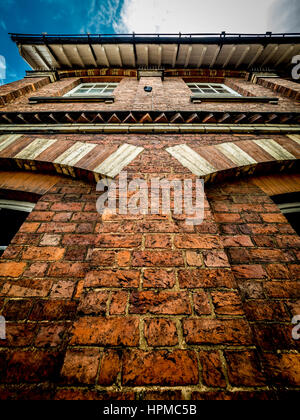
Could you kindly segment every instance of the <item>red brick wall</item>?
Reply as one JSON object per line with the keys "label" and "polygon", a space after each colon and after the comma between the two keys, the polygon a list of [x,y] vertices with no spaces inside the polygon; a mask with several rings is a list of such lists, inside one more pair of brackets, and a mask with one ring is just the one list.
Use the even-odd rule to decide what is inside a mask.
{"label": "red brick wall", "polygon": [[[68,109],[73,110],[131,110],[215,110],[262,111],[294,111],[299,108],[299,104],[291,97],[287,98],[279,89],[275,92],[267,87],[254,84],[240,78],[225,78],[224,83],[245,96],[257,96],[280,97],[278,105],[255,103],[214,103],[204,102],[200,104],[195,104],[190,101],[191,92],[187,85],[182,78],[172,77],[166,78],[162,82],[160,78],[142,77],[139,81],[135,78],[125,77],[121,80],[119,86],[114,90],[115,102],[111,104],[101,103],[51,103],[29,104],[28,99],[33,96],[62,96],[77,85],[83,81],[98,80],[94,78],[90,79],[75,78],[65,78],[60,81],[43,86],[39,86],[37,91],[30,90],[19,92],[12,103],[4,102],[5,106],[0,110],[13,111],[17,109],[21,111],[66,110]],[[149,85],[153,87],[153,91],[147,94],[144,90],[144,85]],[[286,81],[287,85],[289,84],[293,85],[296,83]],[[24,79],[32,82],[33,79]],[[107,77],[102,80],[108,81]]]}
{"label": "red brick wall", "polygon": [[0,107],[9,104],[17,99],[25,96],[26,97],[34,94],[34,92],[51,82],[47,76],[43,78],[25,78],[15,82],[8,84],[0,86]]}
{"label": "red brick wall", "polygon": [[298,83],[280,78],[258,78],[257,83],[258,84],[274,91],[278,94],[291,99],[295,99],[299,101],[300,97],[300,88],[299,83]]}
{"label": "red brick wall", "polygon": [[[292,316],[299,313],[299,239],[269,197],[257,187],[243,180],[206,188],[205,222],[198,226],[185,225],[185,215],[99,216],[95,207],[97,196],[94,185],[63,177],[59,183],[42,196],[0,260],[0,313],[7,319],[7,339],[0,341],[0,398],[112,399],[283,399],[300,392],[299,343],[291,338]],[[144,151],[126,169],[131,177],[140,177],[149,181],[151,176],[171,179],[196,178],[164,150],[168,146],[185,143],[197,151],[200,146],[261,137],[254,135],[45,135],[41,137],[96,142],[100,144],[118,146],[126,142],[145,147]],[[282,97],[278,105],[260,104],[191,104],[189,90],[181,78],[145,79],[123,78],[115,93],[115,104],[84,104],[84,109],[192,109],[297,110],[294,100]],[[83,109],[83,104],[27,104],[30,96],[60,96],[80,82],[80,78],[70,78],[29,91],[1,110]],[[246,95],[278,95],[269,89],[238,79],[227,79],[226,83]],[[143,84],[153,85],[153,95],[144,93]],[[271,136],[284,142],[285,136]]]}
{"label": "red brick wall", "polygon": [[[284,397],[283,387],[291,391],[300,389],[299,344],[291,338],[291,319],[298,309],[299,290],[298,238],[278,209],[260,189],[242,181],[208,188],[204,223],[198,226],[186,226],[184,215],[100,216],[95,209],[96,197],[95,186],[65,178],[41,198],[0,261],[0,311],[7,319],[7,340],[1,342],[0,356],[3,368],[0,372],[1,398],[119,398],[248,399],[252,398],[275,399]],[[144,146],[146,150],[126,168],[131,175],[149,179],[149,175],[181,179],[194,177],[163,150],[166,146],[184,142],[196,149],[198,145],[235,140],[232,136],[133,136],[125,136],[127,141]],[[97,136],[99,142],[119,144],[126,140],[121,136]],[[83,140],[91,136],[71,136]]]}

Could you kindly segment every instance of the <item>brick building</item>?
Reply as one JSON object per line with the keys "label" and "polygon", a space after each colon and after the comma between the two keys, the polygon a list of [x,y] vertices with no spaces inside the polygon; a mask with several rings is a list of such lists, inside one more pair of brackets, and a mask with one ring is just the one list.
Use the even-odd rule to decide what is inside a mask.
{"label": "brick building", "polygon": [[[5,335],[0,338],[0,399],[285,399],[295,397],[300,389],[300,359],[297,327],[291,322],[300,312],[299,218],[300,86],[290,75],[292,58],[300,52],[300,35],[222,35],[172,36],[58,36],[12,35],[22,56],[32,68],[23,79],[0,87],[0,212],[1,218],[0,313],[5,321]],[[118,180],[121,171],[126,171],[129,180],[141,178],[149,185],[153,178],[180,180],[201,178],[205,180],[204,223],[192,225],[186,223],[187,214],[166,213],[144,214],[97,213],[96,202],[102,193],[96,190],[96,181]]]}

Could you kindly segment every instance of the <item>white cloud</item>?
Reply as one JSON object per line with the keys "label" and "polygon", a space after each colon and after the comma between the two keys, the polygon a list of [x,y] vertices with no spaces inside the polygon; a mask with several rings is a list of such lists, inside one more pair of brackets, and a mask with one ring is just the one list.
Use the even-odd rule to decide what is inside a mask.
{"label": "white cloud", "polygon": [[272,25],[269,21],[270,8],[276,0],[213,0],[209,1],[205,0],[125,0],[121,13],[120,20],[114,24],[115,31],[121,33],[127,32],[146,33],[176,33],[180,32],[185,33],[196,33],[219,32],[224,31],[228,32],[249,33],[263,33],[267,31],[272,31]]}
{"label": "white cloud", "polygon": [[2,28],[5,32],[7,29],[5,22],[2,20],[0,20],[0,28]]}
{"label": "white cloud", "polygon": [[102,28],[106,26],[113,25],[115,21],[120,0],[108,0],[104,1],[98,0],[92,0],[87,14],[88,18],[87,24],[80,29],[81,33],[85,32],[98,33],[103,32]]}
{"label": "white cloud", "polygon": [[4,56],[0,55],[0,79],[5,79],[6,77],[6,61]]}

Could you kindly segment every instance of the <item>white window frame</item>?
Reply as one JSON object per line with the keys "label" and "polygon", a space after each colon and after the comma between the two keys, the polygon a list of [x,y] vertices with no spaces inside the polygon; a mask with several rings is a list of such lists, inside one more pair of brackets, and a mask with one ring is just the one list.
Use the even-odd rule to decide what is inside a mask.
{"label": "white window frame", "polygon": [[[73,89],[65,94],[64,97],[74,96],[74,97],[78,96],[83,97],[92,97],[111,96],[118,85],[120,83],[97,82],[99,83],[83,83],[77,86]],[[79,93],[78,91],[83,88],[87,89],[87,91],[83,93]],[[94,93],[92,92],[96,89],[101,89],[101,92]],[[107,91],[113,89],[112,93]]]}
{"label": "white window frame", "polygon": [[[241,95],[226,85],[225,84],[217,83],[208,83],[202,82],[200,83],[187,83],[187,86],[191,89],[197,89],[197,92],[191,90],[194,95],[210,96],[212,95],[219,96],[223,95],[233,96],[231,95],[237,96],[241,96]],[[217,91],[217,88],[221,88],[227,91],[225,92],[227,93],[223,92],[221,93]],[[203,89],[209,89],[212,91],[210,92],[204,92]]]}

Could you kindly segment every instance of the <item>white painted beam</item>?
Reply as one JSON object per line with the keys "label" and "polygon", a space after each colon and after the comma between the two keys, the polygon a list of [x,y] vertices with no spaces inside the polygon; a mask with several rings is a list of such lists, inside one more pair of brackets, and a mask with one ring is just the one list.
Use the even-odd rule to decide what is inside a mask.
{"label": "white painted beam", "polygon": [[113,178],[119,174],[125,166],[126,166],[141,153],[145,149],[142,147],[137,147],[133,145],[127,144],[126,143],[121,146],[105,160],[96,168],[93,171],[93,172]]}
{"label": "white painted beam", "polygon": [[168,148],[165,150],[169,153],[176,159],[185,167],[191,171],[194,174],[198,176],[204,176],[214,172],[216,172],[216,168],[215,168],[205,159],[184,143],[180,145]]}
{"label": "white painted beam", "polygon": [[197,68],[200,68],[204,59],[204,57],[207,51],[207,47],[206,46],[202,48],[202,52],[201,53],[197,64]]}
{"label": "white painted beam", "polygon": [[250,50],[250,46],[247,46],[244,50],[237,62],[235,66],[235,68],[238,68],[243,61],[245,57]]}
{"label": "white painted beam", "polygon": [[184,65],[185,68],[188,67],[189,61],[190,61],[190,57],[192,52],[192,46],[189,46],[188,49],[186,56],[185,62]]}
{"label": "white painted beam", "polygon": [[248,66],[248,68],[251,68],[260,56],[264,50],[264,47],[262,46],[261,45],[255,55],[251,61]]}
{"label": "white painted beam", "polygon": [[277,160],[291,160],[289,159],[296,160],[295,156],[285,149],[279,144],[272,139],[261,139],[257,140],[253,140],[257,145],[263,149]]}
{"label": "white painted beam", "polygon": [[236,50],[236,46],[233,46],[230,51],[225,60],[222,67],[224,67],[222,68],[226,67],[233,55]]}

